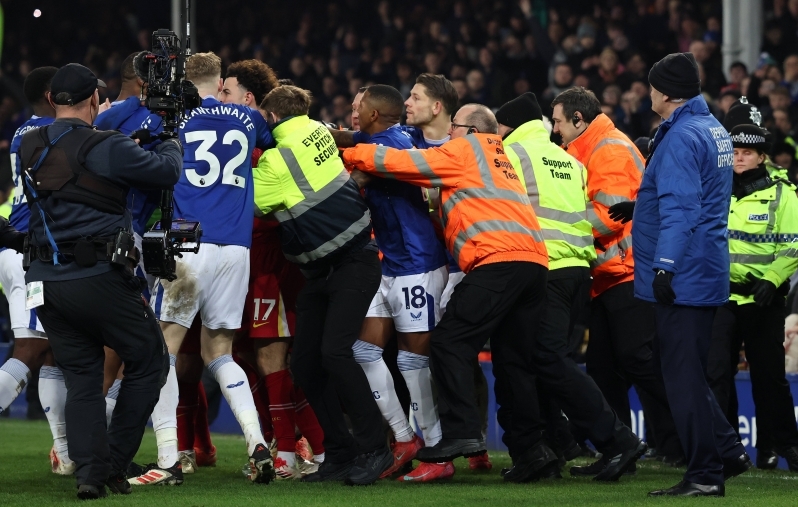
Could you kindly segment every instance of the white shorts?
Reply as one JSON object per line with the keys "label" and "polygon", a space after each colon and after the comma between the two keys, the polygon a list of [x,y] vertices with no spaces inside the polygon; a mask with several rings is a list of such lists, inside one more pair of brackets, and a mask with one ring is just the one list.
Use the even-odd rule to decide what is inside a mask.
{"label": "white shorts", "polygon": [[37,317],[35,310],[25,310],[26,294],[25,272],[22,267],[22,255],[11,249],[7,249],[0,252],[0,283],[7,298],[9,306],[11,325],[15,338],[46,338],[43,327]]}
{"label": "white shorts", "polygon": [[176,323],[189,329],[198,312],[204,326],[210,329],[221,329],[234,330],[240,328],[248,286],[250,268],[248,248],[236,245],[201,244],[198,254],[183,252],[183,257],[176,259],[176,270],[177,278],[174,282],[158,279],[154,288],[155,296],[150,303],[159,321]]}
{"label": "white shorts", "polygon": [[433,330],[442,315],[440,303],[442,293],[448,277],[448,271],[446,265],[435,270],[420,274],[395,277],[382,276],[380,286],[372,301],[366,316],[371,317],[392,318],[397,332],[410,333],[427,332]]}
{"label": "white shorts", "polygon": [[465,272],[459,271],[458,272],[450,273],[447,284],[445,288],[441,297],[441,306],[442,312],[440,313],[445,313],[447,305],[450,299],[455,288],[465,276]]}

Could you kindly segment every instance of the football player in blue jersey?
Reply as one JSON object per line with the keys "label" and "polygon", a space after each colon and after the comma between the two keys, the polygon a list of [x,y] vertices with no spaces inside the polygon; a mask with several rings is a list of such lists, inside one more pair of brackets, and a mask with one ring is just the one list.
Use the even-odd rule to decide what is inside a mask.
{"label": "football player in blue jersey", "polygon": [[[12,330],[15,338],[14,354],[0,369],[0,412],[6,410],[29,381],[32,371],[39,370],[39,397],[53,435],[54,445],[49,454],[53,473],[70,476],[74,471],[75,465],[68,455],[65,424],[65,408],[66,390],[63,374],[55,364],[46,335],[34,309],[26,311],[25,274],[22,265],[22,255],[13,250],[3,248],[0,252],[0,282],[8,299]],[[55,112],[48,99],[51,81],[58,69],[54,67],[40,67],[30,72],[26,78],[23,87],[26,98],[33,108],[33,116],[16,131],[11,141],[10,154],[15,187],[9,223],[20,232],[27,232],[30,212],[23,189],[23,180],[18,153],[23,135],[29,131],[53,123]]]}
{"label": "football player in blue jersey", "polygon": [[[429,208],[425,193],[418,187],[391,179],[371,179],[365,186],[366,201],[371,211],[376,241],[382,255],[382,281],[366,315],[359,340],[353,346],[354,357],[364,370],[379,408],[393,430],[396,442],[393,448],[394,464],[382,474],[384,478],[392,475],[413,459],[420,447],[435,445],[441,438],[440,422],[433,394],[429,366],[429,336],[441,315],[440,299],[448,277],[446,256],[429,218]],[[413,149],[412,137],[398,123],[402,113],[403,102],[401,94],[395,88],[385,85],[372,85],[365,90],[357,111],[361,131],[370,136],[370,143],[402,149]],[[397,363],[410,393],[412,412],[424,437],[423,441],[415,435],[398,400],[391,375],[381,354],[396,328],[399,349]],[[404,480],[427,480],[449,477],[455,472],[451,463],[431,464],[437,473],[432,473],[428,464],[421,464],[421,473],[405,475]],[[361,182],[364,175],[356,171],[352,176]]]}
{"label": "football player in blue jersey", "polygon": [[174,363],[181,344],[196,315],[200,315],[203,324],[201,332],[201,354],[208,368],[218,382],[225,397],[243,430],[250,458],[250,480],[268,483],[274,476],[273,463],[262,434],[256,409],[245,372],[232,358],[232,344],[235,330],[240,328],[249,278],[249,251],[252,239],[254,200],[251,160],[253,148],[269,148],[273,141],[268,125],[257,110],[241,105],[221,103],[216,97],[222,88],[221,59],[212,53],[198,53],[188,57],[185,76],[194,83],[203,99],[201,106],[187,112],[179,125],[180,138],[184,147],[184,171],[174,190],[174,217],[201,222],[203,231],[202,243],[198,253],[187,253],[177,260],[177,280],[170,282],[162,279],[157,281],[152,305],[160,321],[172,362],[167,379],[152,415],[158,449],[158,462],[148,466],[141,474],[130,481],[134,485],[161,483],[181,484],[183,476],[178,457],[176,411],[178,403],[178,385]]}

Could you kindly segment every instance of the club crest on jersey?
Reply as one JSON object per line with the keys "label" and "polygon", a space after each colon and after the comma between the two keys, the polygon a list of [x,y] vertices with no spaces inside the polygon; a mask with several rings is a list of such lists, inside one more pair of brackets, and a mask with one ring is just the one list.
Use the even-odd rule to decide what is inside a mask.
{"label": "club crest on jersey", "polygon": [[769,217],[769,213],[765,213],[763,214],[749,214],[748,219],[749,221],[756,222],[763,222],[768,221]]}

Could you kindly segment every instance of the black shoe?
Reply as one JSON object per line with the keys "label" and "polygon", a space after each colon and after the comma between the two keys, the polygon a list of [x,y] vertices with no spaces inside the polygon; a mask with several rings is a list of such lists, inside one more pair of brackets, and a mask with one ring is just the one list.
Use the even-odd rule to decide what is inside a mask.
{"label": "black shoe", "polygon": [[778,465],[779,456],[774,450],[770,449],[763,449],[761,450],[757,449],[756,467],[760,469],[771,470],[776,469]]}
{"label": "black shoe", "polygon": [[671,456],[664,456],[661,460],[663,464],[674,468],[678,468],[685,467],[687,463],[686,458],[682,455],[675,455]]}
{"label": "black shoe", "polygon": [[594,462],[588,465],[574,466],[570,468],[570,474],[577,477],[588,476],[595,476],[599,473],[606,467],[607,463],[603,456],[601,458]]}
{"label": "black shoe", "polygon": [[357,458],[353,458],[347,461],[336,463],[330,462],[328,457],[319,467],[317,472],[301,477],[300,482],[306,482],[310,483],[321,482],[333,482],[345,480],[355,464]]}
{"label": "black shoe", "polygon": [[598,481],[616,481],[644,454],[647,449],[647,445],[634,435],[622,444],[617,444],[606,452],[604,458],[607,464],[605,468],[592,479]]}
{"label": "black shoe", "polygon": [[131,486],[127,479],[127,477],[124,472],[120,472],[109,477],[106,481],[106,485],[111,493],[120,494],[126,495],[131,493]]}
{"label": "black shoe", "polygon": [[126,472],[126,477],[136,477],[142,475],[147,467],[134,463],[136,462],[131,462]]}
{"label": "black shoe", "polygon": [[724,485],[703,485],[684,481],[670,488],[652,491],[647,496],[714,496],[721,497],[725,496],[725,489]]}
{"label": "black shoe", "polygon": [[628,476],[635,476],[637,471],[636,464],[637,463],[633,463],[624,471],[623,475]]}
{"label": "black shoe", "polygon": [[571,461],[581,456],[583,451],[582,449],[574,439],[568,444],[566,445],[563,451],[562,455],[566,462]]}
{"label": "black shoe", "polygon": [[275,478],[275,474],[274,465],[270,451],[264,444],[258,444],[249,459],[250,471],[249,478],[253,483],[268,484]]}
{"label": "black shoe", "polygon": [[371,485],[379,478],[382,473],[393,465],[393,454],[386,446],[385,448],[358,456],[357,460],[347,475],[345,480],[345,484],[350,485]]}
{"label": "black shoe", "polygon": [[724,480],[728,480],[741,474],[753,467],[753,465],[748,454],[745,452],[734,460],[724,460],[723,465]]}
{"label": "black shoe", "polygon": [[444,438],[438,442],[435,446],[421,448],[415,458],[421,462],[440,463],[450,461],[462,456],[469,457],[483,455],[487,450],[483,439],[448,439]]}
{"label": "black shoe", "polygon": [[661,459],[661,457],[658,453],[657,449],[653,447],[649,447],[643,457],[645,459]]}
{"label": "black shoe", "polygon": [[559,462],[556,454],[546,444],[540,443],[527,450],[515,459],[513,468],[503,476],[504,480],[508,482],[522,483],[535,481],[544,477],[549,478],[561,478],[559,471]]}
{"label": "black shoe", "polygon": [[502,468],[500,471],[500,475],[503,477],[509,473],[513,468],[514,467],[511,467],[507,468]]}
{"label": "black shoe", "polygon": [[107,497],[107,492],[104,486],[100,486],[88,485],[85,484],[78,486],[77,497],[82,500],[92,500]]}
{"label": "black shoe", "polygon": [[778,454],[782,456],[787,462],[789,470],[793,472],[798,472],[798,446],[794,446],[780,450]]}

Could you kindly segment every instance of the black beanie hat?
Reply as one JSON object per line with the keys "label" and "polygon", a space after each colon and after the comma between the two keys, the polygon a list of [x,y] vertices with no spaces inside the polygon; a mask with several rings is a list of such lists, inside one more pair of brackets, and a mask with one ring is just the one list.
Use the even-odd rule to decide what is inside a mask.
{"label": "black beanie hat", "polygon": [[730,137],[734,148],[750,148],[766,154],[771,150],[771,144],[767,139],[767,131],[761,127],[751,124],[741,124],[733,128],[730,134]]}
{"label": "black beanie hat", "polygon": [[654,64],[649,74],[649,84],[660,92],[672,98],[690,99],[700,94],[700,82],[698,66],[692,52],[670,54]]}
{"label": "black beanie hat", "polygon": [[514,129],[519,127],[523,124],[535,120],[542,120],[543,115],[535,94],[531,92],[527,92],[501,106],[495,115],[498,123]]}
{"label": "black beanie hat", "polygon": [[757,107],[748,103],[747,98],[743,96],[732,104],[723,121],[724,128],[729,132],[736,126],[744,124],[753,124],[762,127],[762,116]]}

